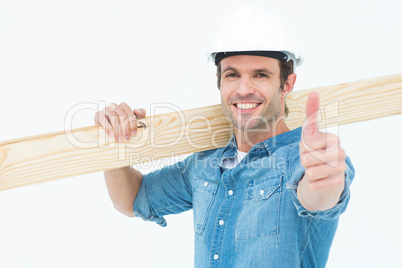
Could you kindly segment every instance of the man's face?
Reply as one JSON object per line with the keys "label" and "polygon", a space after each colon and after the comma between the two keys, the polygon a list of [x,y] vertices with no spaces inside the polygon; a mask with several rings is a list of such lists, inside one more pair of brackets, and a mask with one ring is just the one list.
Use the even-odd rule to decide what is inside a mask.
{"label": "man's face", "polygon": [[238,55],[225,58],[221,61],[221,88],[220,86],[222,108],[225,115],[230,118],[235,127],[239,129],[266,129],[283,115],[280,81],[280,73],[279,60],[261,56]]}

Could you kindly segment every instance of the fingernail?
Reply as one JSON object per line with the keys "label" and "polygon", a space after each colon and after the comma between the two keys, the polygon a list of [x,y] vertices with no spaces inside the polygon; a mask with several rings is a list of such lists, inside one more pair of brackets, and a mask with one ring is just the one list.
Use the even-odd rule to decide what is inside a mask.
{"label": "fingernail", "polygon": [[125,136],[125,140],[127,143],[130,139],[130,137],[129,136]]}
{"label": "fingernail", "polygon": [[109,134],[110,137],[113,137],[114,135],[113,131],[110,131]]}
{"label": "fingernail", "polygon": [[118,138],[119,143],[120,142],[122,142],[122,137],[120,135]]}
{"label": "fingernail", "polygon": [[133,136],[135,136],[136,135],[136,131],[132,131],[131,134]]}

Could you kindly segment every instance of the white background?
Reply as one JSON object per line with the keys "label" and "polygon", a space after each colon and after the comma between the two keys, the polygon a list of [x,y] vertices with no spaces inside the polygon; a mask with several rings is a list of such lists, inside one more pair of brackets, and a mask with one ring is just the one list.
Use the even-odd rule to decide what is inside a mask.
{"label": "white background", "polygon": [[[205,54],[213,41],[215,27],[225,10],[240,1],[186,1],[182,0],[158,1],[43,1],[0,0],[0,140],[5,140],[63,130],[65,117],[70,108],[82,102],[126,102],[133,107],[142,107],[149,111],[150,103],[161,102],[173,103],[183,109],[195,108],[220,103],[219,92],[216,88],[215,69],[212,63],[207,63]],[[0,192],[0,267],[192,267],[193,260],[192,212],[166,217],[169,225],[165,228],[137,219],[128,218],[114,210],[107,193],[102,173],[92,174]],[[312,88],[401,72],[402,53],[401,49],[402,3],[394,0],[348,1],[264,1],[287,16],[294,26],[306,62],[297,70],[298,76],[295,90]],[[339,132],[342,144],[355,165],[356,175],[352,188],[352,197],[348,210],[341,218],[327,267],[402,267],[400,255],[402,251],[401,183],[402,116],[395,116],[340,127]],[[73,128],[93,125],[93,111],[87,110],[74,117]]]}

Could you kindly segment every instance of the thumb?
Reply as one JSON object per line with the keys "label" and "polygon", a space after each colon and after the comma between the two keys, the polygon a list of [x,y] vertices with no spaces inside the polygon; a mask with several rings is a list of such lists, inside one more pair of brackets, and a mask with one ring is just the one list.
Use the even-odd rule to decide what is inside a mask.
{"label": "thumb", "polygon": [[145,110],[141,108],[142,109],[134,109],[133,111],[135,115],[138,119],[144,118],[146,114]]}
{"label": "thumb", "polygon": [[319,95],[317,92],[313,91],[309,95],[306,105],[306,120],[303,125],[303,132],[307,135],[312,135],[319,131],[318,124],[319,104]]}

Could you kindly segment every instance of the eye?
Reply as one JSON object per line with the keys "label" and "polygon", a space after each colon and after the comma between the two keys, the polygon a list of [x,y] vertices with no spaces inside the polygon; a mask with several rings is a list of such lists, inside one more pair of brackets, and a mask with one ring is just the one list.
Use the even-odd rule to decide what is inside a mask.
{"label": "eye", "polygon": [[229,72],[231,73],[228,73],[224,76],[227,77],[238,77],[237,73]]}
{"label": "eye", "polygon": [[266,74],[262,73],[257,73],[256,76],[258,78],[268,77]]}

